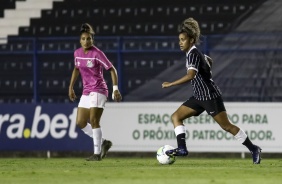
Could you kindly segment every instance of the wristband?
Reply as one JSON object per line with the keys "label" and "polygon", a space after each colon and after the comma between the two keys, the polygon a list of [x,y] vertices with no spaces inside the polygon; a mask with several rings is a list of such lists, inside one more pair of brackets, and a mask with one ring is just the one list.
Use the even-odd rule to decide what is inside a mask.
{"label": "wristband", "polygon": [[118,90],[118,86],[117,85],[113,85],[113,91]]}
{"label": "wristband", "polygon": [[114,101],[114,91],[117,90],[118,90],[118,86],[117,85],[113,85],[112,100],[113,99]]}

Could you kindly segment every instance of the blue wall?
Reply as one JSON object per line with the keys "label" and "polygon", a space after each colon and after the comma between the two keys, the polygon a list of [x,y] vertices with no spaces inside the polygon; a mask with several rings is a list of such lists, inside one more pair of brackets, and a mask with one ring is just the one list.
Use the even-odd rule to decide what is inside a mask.
{"label": "blue wall", "polygon": [[0,105],[0,150],[12,150],[16,151],[39,150],[49,150],[64,151],[68,150],[77,151],[89,151],[93,150],[93,143],[92,139],[85,135],[76,125],[76,108],[74,105],[54,104],[43,104],[39,105],[31,104],[6,104],[4,105]]}

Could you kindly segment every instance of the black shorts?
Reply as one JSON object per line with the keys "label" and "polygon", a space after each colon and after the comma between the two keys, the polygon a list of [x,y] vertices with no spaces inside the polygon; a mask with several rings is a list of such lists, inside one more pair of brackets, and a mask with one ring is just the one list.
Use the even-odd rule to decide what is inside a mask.
{"label": "black shorts", "polygon": [[193,109],[198,112],[197,113],[195,116],[196,116],[200,115],[202,112],[206,110],[207,113],[213,117],[219,113],[223,111],[226,111],[223,101],[222,97],[220,96],[215,99],[211,100],[206,100],[204,101],[198,100],[194,97],[191,97],[186,101],[181,105],[183,105]]}

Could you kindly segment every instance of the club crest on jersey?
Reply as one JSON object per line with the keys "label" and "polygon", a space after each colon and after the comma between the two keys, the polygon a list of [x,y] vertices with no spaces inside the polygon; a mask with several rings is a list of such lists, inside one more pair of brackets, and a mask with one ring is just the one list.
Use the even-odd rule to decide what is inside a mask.
{"label": "club crest on jersey", "polygon": [[88,68],[92,68],[93,66],[92,60],[88,60],[86,65]]}

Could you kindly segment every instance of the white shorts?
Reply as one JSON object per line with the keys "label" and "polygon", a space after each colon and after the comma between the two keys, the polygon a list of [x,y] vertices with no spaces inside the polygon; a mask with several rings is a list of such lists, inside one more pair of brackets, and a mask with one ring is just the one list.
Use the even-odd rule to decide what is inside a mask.
{"label": "white shorts", "polygon": [[94,107],[103,108],[105,107],[105,104],[107,100],[107,97],[104,95],[96,92],[92,92],[88,95],[82,95],[80,99],[80,101],[78,105],[78,107],[88,108],[89,109]]}

